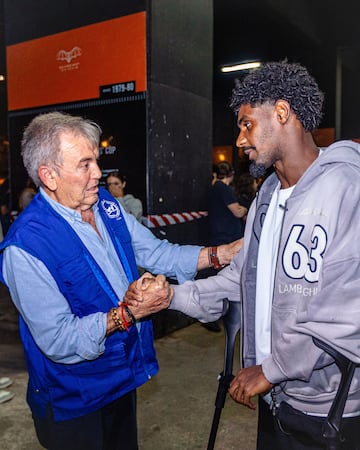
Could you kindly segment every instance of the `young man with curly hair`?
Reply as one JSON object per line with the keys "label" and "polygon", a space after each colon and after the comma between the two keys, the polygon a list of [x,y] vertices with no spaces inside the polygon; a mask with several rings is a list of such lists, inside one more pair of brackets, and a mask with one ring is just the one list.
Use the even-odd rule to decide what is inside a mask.
{"label": "young man with curly hair", "polygon": [[[250,171],[253,176],[264,176],[268,168],[273,167],[275,172],[263,183],[250,223],[242,280],[244,312],[244,365],[231,384],[230,393],[234,400],[255,409],[251,396],[259,393],[259,422],[258,449],[325,449],[322,437],[322,422],[328,413],[339,383],[339,369],[314,343],[312,337],[318,337],[343,353],[360,358],[358,342],[360,327],[356,317],[360,304],[358,293],[360,285],[359,248],[354,243],[360,217],[357,206],[360,196],[359,176],[360,172],[359,146],[352,142],[338,142],[323,151],[316,146],[311,133],[319,124],[322,114],[323,95],[306,69],[300,65],[283,62],[265,64],[261,69],[249,75],[233,91],[232,106],[237,113],[240,132],[236,144],[247,154],[251,162]],[[347,438],[346,449],[350,449],[355,436],[359,437],[360,393],[356,387],[360,379],[358,373],[346,407],[343,433]]]}
{"label": "young man with curly hair", "polygon": [[[250,172],[255,177],[263,177],[270,167],[275,170],[265,180],[248,214],[243,247],[231,265],[213,277],[176,286],[172,305],[185,298],[199,299],[215,305],[222,298],[243,302],[242,368],[231,383],[229,393],[235,401],[255,410],[256,406],[253,397],[259,394],[258,450],[318,450],[326,448],[322,428],[339,386],[340,374],[334,360],[313,342],[314,336],[356,362],[360,361],[360,295],[360,251],[358,238],[360,218],[360,146],[352,141],[339,141],[324,149],[319,149],[314,142],[311,132],[319,125],[322,113],[323,96],[315,81],[303,66],[286,62],[266,63],[237,84],[233,92],[232,106],[237,115],[239,130],[237,144],[251,160]],[[356,369],[343,414],[341,433],[344,440],[338,448],[349,450],[360,449],[360,370]]]}

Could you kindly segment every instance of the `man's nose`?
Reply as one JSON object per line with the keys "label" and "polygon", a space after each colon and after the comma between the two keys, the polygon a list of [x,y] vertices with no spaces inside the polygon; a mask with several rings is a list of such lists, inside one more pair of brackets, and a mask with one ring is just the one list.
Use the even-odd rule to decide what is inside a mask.
{"label": "man's nose", "polygon": [[95,166],[93,172],[93,178],[100,179],[102,177],[102,173],[98,165],[99,164],[95,164]]}
{"label": "man's nose", "polygon": [[246,146],[247,140],[242,131],[240,130],[239,134],[236,141],[236,146],[239,148]]}

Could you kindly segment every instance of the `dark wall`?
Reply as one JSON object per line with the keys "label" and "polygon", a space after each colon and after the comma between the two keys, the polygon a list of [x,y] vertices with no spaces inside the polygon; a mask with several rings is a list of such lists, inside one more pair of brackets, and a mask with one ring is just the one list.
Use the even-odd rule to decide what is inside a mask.
{"label": "dark wall", "polygon": [[[211,176],[212,144],[212,54],[213,20],[212,0],[180,1],[170,3],[166,0],[151,1],[149,13],[151,36],[149,48],[148,146],[148,162],[149,210],[163,212],[194,211],[205,208],[204,198]],[[183,234],[184,239],[188,239],[192,229],[199,225],[194,223]]]}
{"label": "dark wall", "polygon": [[[7,137],[7,115],[6,117],[7,106],[6,97],[7,99],[6,90],[6,85],[5,81],[0,81],[0,139]],[[5,48],[1,44],[4,40],[4,16],[3,12],[4,8],[4,0],[0,0],[0,74],[6,74],[5,52]]]}
{"label": "dark wall", "polygon": [[58,2],[50,0],[37,0],[33,1],[25,0],[3,0],[5,6],[6,28],[6,46],[35,38],[49,35],[117,17],[123,16],[137,12],[146,10],[146,0],[123,0],[119,1],[111,0],[63,0]]}
{"label": "dark wall", "polygon": [[341,50],[339,63],[341,71],[341,79],[340,88],[342,100],[341,109],[341,119],[339,135],[341,139],[355,138],[360,139],[360,123],[358,109],[359,111],[360,99],[359,79],[360,77],[360,47],[346,47]]}

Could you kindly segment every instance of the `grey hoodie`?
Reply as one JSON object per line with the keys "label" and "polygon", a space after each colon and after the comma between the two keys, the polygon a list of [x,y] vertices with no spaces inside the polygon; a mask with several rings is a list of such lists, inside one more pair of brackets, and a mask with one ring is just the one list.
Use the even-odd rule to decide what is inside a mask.
{"label": "grey hoodie", "polygon": [[[340,377],[338,368],[330,357],[313,344],[312,335],[320,338],[356,362],[360,361],[360,145],[350,141],[340,141],[328,147],[307,170],[298,182],[286,204],[282,228],[274,286],[272,313],[272,332],[271,355],[263,361],[262,367],[267,380],[276,385],[277,401],[285,400],[298,410],[318,414],[327,414],[336,391]],[[264,216],[267,211],[272,194],[279,180],[273,173],[264,183],[248,214],[243,247],[230,266],[220,272],[217,276],[176,287],[172,308],[181,310],[202,320],[210,320],[203,312],[208,309],[213,316],[220,313],[220,299],[227,297],[232,301],[243,301],[243,362],[245,367],[255,364],[255,297],[258,247]],[[344,413],[360,412],[360,370],[357,368]],[[241,294],[237,289],[241,276]]]}

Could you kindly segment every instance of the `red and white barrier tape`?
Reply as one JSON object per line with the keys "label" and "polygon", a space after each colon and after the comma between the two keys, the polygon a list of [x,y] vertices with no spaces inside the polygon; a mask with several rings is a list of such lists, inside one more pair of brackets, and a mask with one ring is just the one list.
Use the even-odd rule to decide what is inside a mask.
{"label": "red and white barrier tape", "polygon": [[186,222],[191,221],[205,217],[208,215],[208,211],[198,211],[196,212],[188,212],[167,214],[157,215],[150,215],[142,217],[142,224],[149,228],[153,228],[165,226],[169,225],[173,225]]}
{"label": "red and white barrier tape", "polygon": [[[153,215],[143,216],[140,222],[148,228],[154,228],[182,223],[183,223],[206,217],[209,213],[206,211],[198,211],[196,212],[188,212],[167,214],[157,215]],[[11,217],[13,222],[19,215],[18,211],[11,211]]]}

